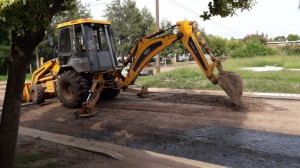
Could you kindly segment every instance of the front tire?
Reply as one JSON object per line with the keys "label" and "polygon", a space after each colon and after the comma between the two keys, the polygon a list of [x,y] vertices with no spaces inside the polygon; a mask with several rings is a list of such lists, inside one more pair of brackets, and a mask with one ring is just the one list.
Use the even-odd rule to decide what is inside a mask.
{"label": "front tire", "polygon": [[43,87],[39,84],[33,84],[30,88],[30,100],[35,104],[40,104],[44,102],[45,100],[45,96]]}
{"label": "front tire", "polygon": [[66,107],[73,108],[77,108],[81,106],[83,102],[87,99],[91,85],[91,82],[87,79],[85,78],[83,74],[78,73],[72,70],[68,70],[68,71],[63,72],[63,74],[59,77],[57,87],[57,95],[59,99]]}

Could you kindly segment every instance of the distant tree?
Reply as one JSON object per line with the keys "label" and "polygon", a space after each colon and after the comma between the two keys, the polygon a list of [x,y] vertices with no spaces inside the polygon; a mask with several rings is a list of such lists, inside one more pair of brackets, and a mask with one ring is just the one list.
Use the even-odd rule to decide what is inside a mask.
{"label": "distant tree", "polygon": [[250,39],[245,42],[236,49],[232,51],[229,52],[229,55],[233,57],[248,57],[259,56],[272,55],[276,54],[276,50],[273,49],[269,47],[263,43],[258,39],[257,38],[254,38]]}
{"label": "distant tree", "polygon": [[219,16],[224,17],[236,15],[237,10],[242,10],[240,11],[249,10],[256,4],[256,0],[213,0],[208,3],[209,10],[208,11],[204,11],[202,15],[199,16],[205,20],[209,20],[211,16]]}
{"label": "distant tree", "polygon": [[87,8],[88,4],[82,4],[82,2],[81,0],[77,0],[74,8],[70,10],[66,10],[54,16],[51,22],[50,26],[51,26],[53,30],[56,30],[56,26],[61,23],[67,22],[69,21],[78,19],[83,18],[92,18],[91,11],[91,10]]}
{"label": "distant tree", "polygon": [[273,39],[275,41],[286,41],[286,37],[284,36],[278,36]]}
{"label": "distant tree", "polygon": [[154,19],[148,9],[144,8],[140,11],[136,6],[136,2],[133,0],[124,0],[121,4],[120,0],[115,0],[106,6],[106,7],[104,16],[113,23],[111,27],[113,31],[116,44],[117,51],[120,56],[127,56],[130,51],[130,47],[132,43],[135,39],[141,35],[145,35],[156,29],[155,28]]}
{"label": "distant tree", "polygon": [[11,42],[9,35],[9,31],[4,31],[0,30],[0,74],[3,74],[1,75],[7,74],[7,66],[9,58],[10,50],[10,40]]}
{"label": "distant tree", "polygon": [[290,34],[287,36],[287,40],[290,41],[295,41],[300,40],[300,36],[296,34]]}
{"label": "distant tree", "polygon": [[[175,49],[173,45],[172,47],[169,47],[165,49],[161,52],[160,51],[160,56],[163,58],[169,58],[173,56],[175,56],[174,49]],[[172,24],[170,20],[164,19],[160,22],[160,29],[165,29],[171,26],[172,26]],[[172,30],[167,31],[169,32],[165,32],[167,33],[171,33]]]}
{"label": "distant tree", "polygon": [[[47,27],[46,32],[47,33],[44,37],[42,42],[39,43],[37,47],[38,47],[38,54],[43,57],[44,57],[45,60],[49,60],[53,58],[54,48],[55,47],[50,46],[48,42],[48,38],[47,34],[50,33],[54,33],[57,38],[57,33],[58,33],[56,28],[58,24],[82,18],[92,18],[91,12],[87,7],[88,4],[82,4],[80,0],[77,0],[76,5],[73,9],[64,11],[54,16],[51,21],[51,24]],[[36,61],[34,56],[33,59],[30,61],[35,63]],[[58,43],[57,42],[57,40],[55,37],[54,39],[54,44]],[[36,51],[37,50],[33,51],[36,52]]]}
{"label": "distant tree", "polygon": [[244,37],[243,40],[245,42],[246,42],[250,40],[256,39],[260,41],[261,43],[266,44],[268,40],[267,39],[262,32],[261,36],[260,34],[259,36],[256,32],[256,34],[250,34]]}
{"label": "distant tree", "polygon": [[226,51],[227,40],[221,37],[210,35],[207,37],[208,46],[211,48],[212,53],[217,56],[221,56],[225,54],[226,54],[227,49]]}
{"label": "distant tree", "polygon": [[46,30],[53,16],[58,13],[75,7],[76,1],[74,0],[45,0],[41,1],[35,0],[7,0],[3,1],[0,1],[0,30],[11,30],[11,49],[9,61],[8,76],[0,126],[0,168],[13,168],[15,150],[17,139],[20,118],[22,95],[25,80],[26,68],[32,56],[33,51],[38,44],[42,41]]}
{"label": "distant tree", "polygon": [[226,44],[226,53],[230,53],[230,52],[235,50],[243,45],[242,41],[240,40],[234,39],[229,40]]}
{"label": "distant tree", "polygon": [[10,45],[10,42],[9,31],[5,30],[0,30],[0,45],[6,45],[6,46]]}

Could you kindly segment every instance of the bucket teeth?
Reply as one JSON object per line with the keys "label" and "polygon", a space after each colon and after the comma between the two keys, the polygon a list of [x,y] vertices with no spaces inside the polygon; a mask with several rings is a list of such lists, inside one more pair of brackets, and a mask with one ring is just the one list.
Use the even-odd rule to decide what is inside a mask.
{"label": "bucket teeth", "polygon": [[227,73],[219,74],[218,78],[218,82],[219,84],[236,106],[241,106],[242,104],[241,99],[243,92],[243,82],[239,75],[233,72],[225,72]]}

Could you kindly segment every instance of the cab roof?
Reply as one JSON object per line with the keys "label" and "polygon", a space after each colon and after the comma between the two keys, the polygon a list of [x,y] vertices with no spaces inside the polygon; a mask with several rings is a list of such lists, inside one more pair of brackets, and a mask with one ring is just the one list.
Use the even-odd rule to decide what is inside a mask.
{"label": "cab roof", "polygon": [[93,20],[89,18],[84,18],[76,20],[75,20],[59,24],[58,24],[57,28],[60,28],[73,25],[84,23],[92,23],[101,24],[110,25],[111,23],[111,22],[103,20]]}

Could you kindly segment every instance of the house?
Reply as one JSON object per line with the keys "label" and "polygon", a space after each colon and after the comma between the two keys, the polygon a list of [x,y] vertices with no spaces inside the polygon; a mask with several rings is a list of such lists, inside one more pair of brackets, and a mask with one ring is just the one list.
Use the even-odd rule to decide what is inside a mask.
{"label": "house", "polygon": [[300,45],[300,40],[296,41],[287,41],[273,42],[267,42],[267,46],[271,47],[272,48],[276,48],[281,47],[287,45]]}

